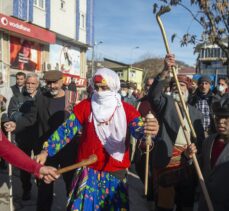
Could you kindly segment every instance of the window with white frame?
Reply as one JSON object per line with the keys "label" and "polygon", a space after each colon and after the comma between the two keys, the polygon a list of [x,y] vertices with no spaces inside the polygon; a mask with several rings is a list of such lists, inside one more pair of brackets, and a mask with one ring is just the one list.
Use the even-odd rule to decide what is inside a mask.
{"label": "window with white frame", "polygon": [[81,11],[80,16],[80,28],[81,28],[85,29],[86,27],[86,17],[85,13],[82,13]]}
{"label": "window with white frame", "polygon": [[45,0],[34,0],[34,6],[38,7],[42,9],[45,9]]}

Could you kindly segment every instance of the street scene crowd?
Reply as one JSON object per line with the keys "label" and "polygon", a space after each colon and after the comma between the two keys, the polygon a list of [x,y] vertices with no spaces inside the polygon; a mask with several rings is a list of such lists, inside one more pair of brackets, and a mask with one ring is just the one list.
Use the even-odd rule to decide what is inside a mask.
{"label": "street scene crowd", "polygon": [[[63,72],[55,70],[47,71],[41,79],[34,73],[26,74],[20,71],[16,75],[16,84],[9,88],[4,86],[0,86],[1,122],[1,133],[0,146],[1,168],[5,168],[8,161],[20,169],[20,175],[21,185],[23,192],[20,200],[27,201],[31,200],[31,174],[36,175],[38,192],[36,207],[36,211],[50,211],[53,203],[53,183],[61,176],[57,169],[67,167],[77,163],[90,160],[93,154],[95,160],[62,174],[66,189],[68,201],[65,210],[129,210],[127,171],[132,163],[144,186],[145,180],[147,137],[151,136],[150,141],[148,184],[148,192],[145,200],[154,201],[154,206],[151,210],[164,211],[191,211],[197,201],[199,211],[211,210],[211,205],[215,211],[229,211],[228,199],[229,153],[229,79],[225,77],[219,78],[217,87],[212,87],[211,78],[207,75],[201,75],[197,82],[187,76],[178,74],[177,78],[171,77],[171,69],[176,67],[175,60],[173,54],[167,54],[164,60],[164,69],[154,78],[146,79],[143,91],[139,93],[134,84],[125,81],[121,81],[116,73],[110,69],[104,68],[97,69],[88,87],[87,97],[79,102],[75,103],[76,88],[64,87],[63,82]],[[196,169],[196,161],[198,161],[205,181],[207,192],[203,190],[200,176]],[[13,145],[7,138],[8,133],[12,134]],[[155,118],[146,118],[149,112],[153,114]],[[0,77],[0,84],[4,83]],[[41,87],[40,80],[44,82]]]}

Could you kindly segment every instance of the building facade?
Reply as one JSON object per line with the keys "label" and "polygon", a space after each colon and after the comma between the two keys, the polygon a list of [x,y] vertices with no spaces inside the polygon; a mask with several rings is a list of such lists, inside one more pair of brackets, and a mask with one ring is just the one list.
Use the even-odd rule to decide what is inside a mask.
{"label": "building facade", "polygon": [[106,58],[105,57],[103,62],[98,62],[100,63],[100,67],[105,67],[114,70],[118,75],[121,81],[130,82],[136,84],[137,89],[141,90],[142,89],[143,75],[143,69],[127,64],[116,61]]}
{"label": "building facade", "polygon": [[4,79],[9,85],[13,83],[14,76],[18,71],[31,72],[35,72],[42,76],[45,71],[54,70],[59,70],[63,72],[65,76],[65,83],[69,84],[73,77],[78,87],[86,87],[86,74],[87,70],[86,57],[86,51],[94,42],[94,0],[6,0],[0,0],[0,64],[0,68],[3,75]]}
{"label": "building facade", "polygon": [[[228,73],[227,74],[228,68],[228,59],[226,56],[225,52],[223,52],[223,50],[216,45],[205,43],[201,44],[199,44],[196,49],[197,49],[196,52],[198,53],[197,64],[197,73],[204,74],[227,75]],[[225,45],[229,46],[228,45],[228,42],[226,38],[225,40]]]}

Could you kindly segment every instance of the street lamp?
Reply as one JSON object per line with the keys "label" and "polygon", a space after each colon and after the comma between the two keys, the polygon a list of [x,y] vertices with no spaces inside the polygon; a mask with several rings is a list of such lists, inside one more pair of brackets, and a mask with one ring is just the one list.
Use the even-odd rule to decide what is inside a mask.
{"label": "street lamp", "polygon": [[[139,46],[136,46],[132,48],[131,51],[131,62],[130,69],[132,72],[133,64],[133,51],[140,48]],[[129,81],[129,70],[128,68],[128,72],[127,76],[128,74],[127,81]]]}
{"label": "street lamp", "polygon": [[102,41],[99,41],[97,44],[96,41],[92,47],[92,69],[91,74],[92,72],[92,78],[95,72],[95,47],[103,43]]}

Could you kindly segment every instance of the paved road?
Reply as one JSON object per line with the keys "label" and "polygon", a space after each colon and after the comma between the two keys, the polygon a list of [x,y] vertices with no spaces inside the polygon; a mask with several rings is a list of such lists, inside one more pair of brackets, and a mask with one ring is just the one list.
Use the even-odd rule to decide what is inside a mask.
{"label": "paved road", "polygon": [[[130,211],[152,211],[152,203],[147,202],[143,197],[144,189],[143,191],[143,186],[139,179],[135,177],[132,173],[129,177],[129,184],[130,206]],[[37,192],[36,183],[33,184],[32,195],[32,199],[25,202],[21,200],[21,196],[22,192],[18,169],[14,168],[13,173],[13,193],[14,205],[15,211],[36,211],[36,202]],[[60,179],[55,183],[54,200],[52,211],[65,211],[66,197],[64,183],[62,179]],[[9,211],[8,205],[7,207],[7,196],[9,200],[9,196],[8,189],[6,183],[8,180],[8,174],[6,170],[2,171],[1,169],[0,174],[0,211]],[[4,193],[4,191],[8,195],[6,196]]]}

